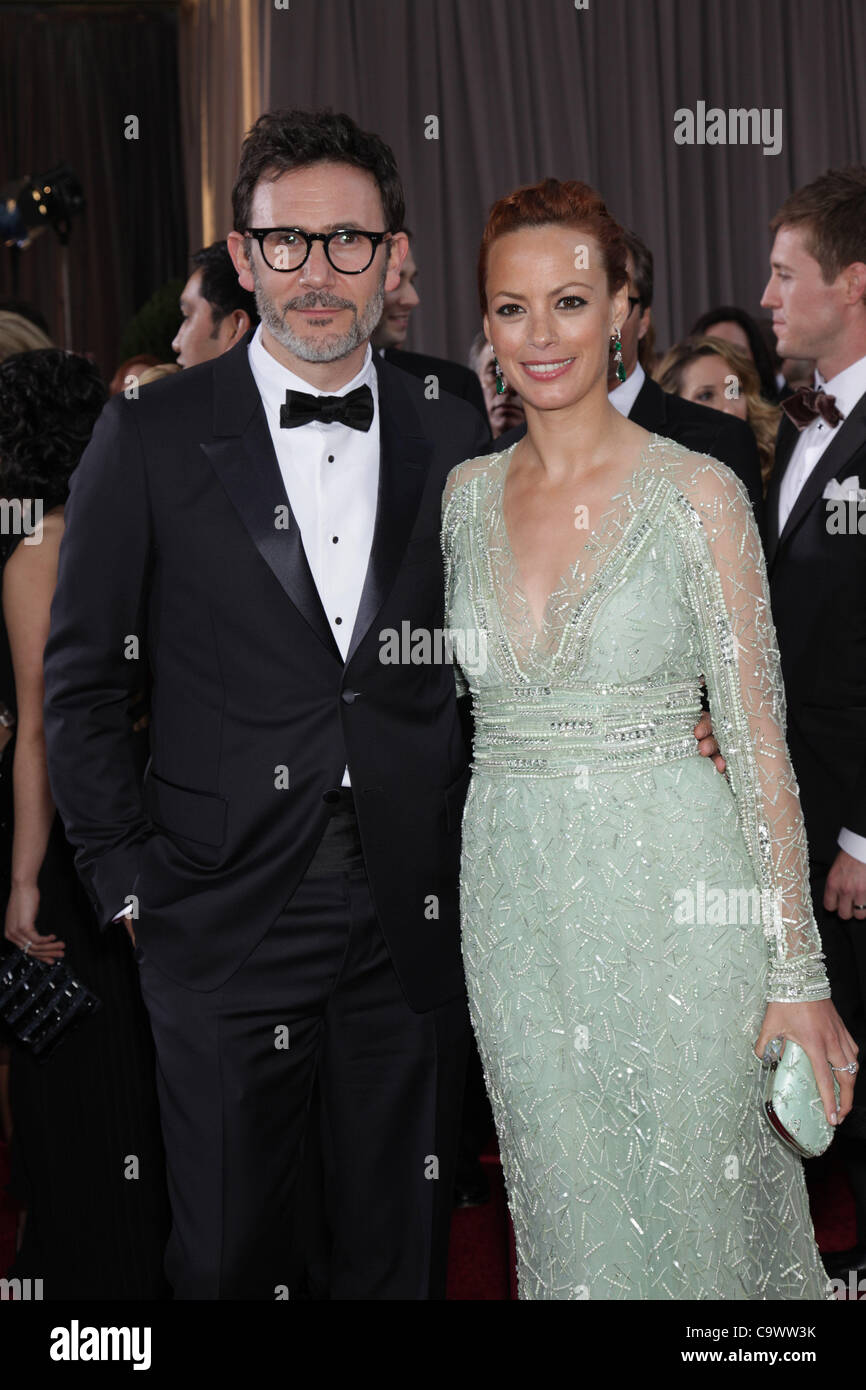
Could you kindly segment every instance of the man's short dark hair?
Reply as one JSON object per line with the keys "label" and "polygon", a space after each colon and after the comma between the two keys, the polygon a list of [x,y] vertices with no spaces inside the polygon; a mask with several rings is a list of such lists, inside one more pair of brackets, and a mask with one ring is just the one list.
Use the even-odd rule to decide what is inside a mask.
{"label": "man's short dark hair", "polygon": [[830,284],[849,264],[866,261],[866,165],[850,165],[843,168],[827,170],[807,185],[797,190],[786,199],[771,221],[770,228],[774,235],[781,227],[799,227],[804,233],[806,249],[819,264],[824,282]]}
{"label": "man's short dark hair", "polygon": [[246,311],[254,327],[259,320],[254,294],[241,286],[225,240],[201,249],[191,257],[193,268],[201,270],[200,295],[210,304],[215,331],[226,316],[238,309]]}
{"label": "man's short dark hair", "polygon": [[377,134],[361,130],[348,115],[327,109],[313,112],[297,109],[281,109],[262,114],[247,134],[243,143],[237,178],[232,193],[234,229],[242,234],[248,229],[254,188],[262,177],[276,178],[287,171],[322,162],[352,165],[371,174],[377,183],[382,200],[386,232],[397,233],[403,225],[405,210],[403,187],[392,150]]}
{"label": "man's short dark hair", "polygon": [[652,252],[638,235],[629,229],[624,229],[624,237],[633,268],[632,281],[636,294],[640,298],[641,311],[650,308],[653,300],[654,286],[654,272]]}

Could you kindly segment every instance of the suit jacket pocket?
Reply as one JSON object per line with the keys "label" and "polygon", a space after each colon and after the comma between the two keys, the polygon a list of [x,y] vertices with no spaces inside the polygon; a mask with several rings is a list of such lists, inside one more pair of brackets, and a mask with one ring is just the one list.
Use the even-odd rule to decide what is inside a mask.
{"label": "suit jacket pocket", "polygon": [[145,796],[150,816],[154,824],[171,836],[178,836],[198,844],[219,848],[225,841],[227,814],[227,800],[219,795],[190,789],[170,782],[151,771],[145,783]]}

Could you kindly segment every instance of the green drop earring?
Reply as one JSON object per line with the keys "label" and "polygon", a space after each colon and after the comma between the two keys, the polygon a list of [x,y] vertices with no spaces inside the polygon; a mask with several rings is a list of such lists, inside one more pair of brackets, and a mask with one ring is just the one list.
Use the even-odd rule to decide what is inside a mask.
{"label": "green drop earring", "polygon": [[614,361],[616,368],[616,375],[620,384],[626,380],[626,372],[623,364],[622,355],[622,344],[618,329],[615,329],[611,336],[611,340],[614,354]]}
{"label": "green drop earring", "polygon": [[506,390],[506,385],[500,364],[494,353],[493,359],[495,367],[495,389],[497,394],[504,394]]}

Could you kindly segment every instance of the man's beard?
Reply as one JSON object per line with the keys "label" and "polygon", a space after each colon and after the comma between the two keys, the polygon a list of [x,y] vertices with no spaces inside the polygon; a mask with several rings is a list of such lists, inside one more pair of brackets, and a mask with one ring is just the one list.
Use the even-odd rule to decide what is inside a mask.
{"label": "man's beard", "polygon": [[[299,359],[306,362],[328,362],[345,358],[369,339],[380,320],[383,313],[387,264],[383,270],[376,291],[359,313],[357,305],[325,290],[319,291],[312,290],[290,301],[281,308],[267,295],[261,283],[258,268],[253,260],[252,268],[256,305],[263,324],[277,341]],[[349,329],[341,334],[318,329],[314,337],[302,337],[293,331],[286,320],[287,311],[315,308],[351,309],[355,317]]]}

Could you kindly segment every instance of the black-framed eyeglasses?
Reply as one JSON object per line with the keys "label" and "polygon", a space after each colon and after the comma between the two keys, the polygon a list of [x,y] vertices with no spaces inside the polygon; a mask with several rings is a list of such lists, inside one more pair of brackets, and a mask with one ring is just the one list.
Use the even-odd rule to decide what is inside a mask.
{"label": "black-framed eyeglasses", "polygon": [[640,305],[642,301],[639,297],[628,296],[628,300],[629,308],[627,318],[630,316],[635,306]]}
{"label": "black-framed eyeglasses", "polygon": [[391,239],[393,234],[365,231],[354,228],[345,228],[326,233],[309,233],[298,228],[248,228],[245,234],[254,238],[258,242],[265,262],[273,270],[284,272],[296,271],[304,265],[309,256],[314,241],[321,241],[329,262],[334,269],[343,274],[359,274],[366,270],[371,264],[380,244]]}

